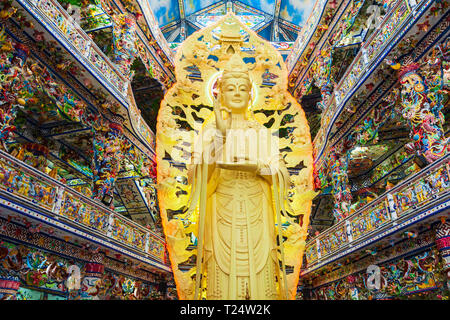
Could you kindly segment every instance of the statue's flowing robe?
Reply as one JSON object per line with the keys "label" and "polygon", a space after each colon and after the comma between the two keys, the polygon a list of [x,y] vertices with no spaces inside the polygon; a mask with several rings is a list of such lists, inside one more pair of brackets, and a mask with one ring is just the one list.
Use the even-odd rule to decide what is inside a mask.
{"label": "statue's flowing robe", "polygon": [[[190,211],[194,209],[200,196],[201,185],[207,182],[205,209],[200,202],[200,215],[204,209],[204,220],[198,222],[204,223],[204,232],[198,236],[203,238],[203,245],[198,254],[204,257],[203,264],[199,264],[204,274],[206,270],[207,299],[279,299],[283,297],[281,275],[283,270],[279,268],[277,253],[277,236],[275,226],[277,219],[275,208],[278,207],[284,211],[284,201],[286,186],[289,177],[283,161],[280,157],[278,148],[274,149],[274,143],[268,143],[267,139],[274,139],[266,129],[266,139],[258,139],[252,145],[258,149],[258,161],[272,167],[272,175],[263,176],[255,172],[246,172],[219,168],[213,163],[208,165],[201,163],[193,166],[193,187],[191,196]],[[220,154],[227,151],[226,145],[219,151],[216,143],[206,143],[201,152]],[[249,121],[247,130],[261,129],[261,125],[255,121]],[[207,174],[202,176],[203,165],[207,167]],[[272,184],[274,190],[275,200],[272,194]]]}

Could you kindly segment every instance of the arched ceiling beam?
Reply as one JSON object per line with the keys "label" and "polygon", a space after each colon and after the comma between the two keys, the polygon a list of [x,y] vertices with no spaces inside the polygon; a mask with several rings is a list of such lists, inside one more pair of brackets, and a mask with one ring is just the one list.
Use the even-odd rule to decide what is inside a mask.
{"label": "arched ceiling beam", "polygon": [[161,31],[165,34],[172,32],[174,29],[179,27],[180,21],[178,20],[176,20],[172,22],[162,27],[161,26]]}
{"label": "arched ceiling beam", "polygon": [[275,10],[274,10],[272,27],[271,32],[271,41],[279,42],[279,28],[278,23],[280,11],[281,4],[281,0],[275,0],[274,4],[275,6]]}
{"label": "arched ceiling beam", "polygon": [[297,25],[294,24],[281,18],[279,18],[278,21],[279,25],[287,30],[289,30],[297,34],[301,31],[302,28]]}
{"label": "arched ceiling beam", "polygon": [[185,9],[184,0],[178,0],[179,9],[180,15],[180,20],[184,20],[185,18]]}
{"label": "arched ceiling beam", "polygon": [[186,22],[185,9],[184,0],[178,0],[179,9],[180,17],[180,21],[181,23],[179,31],[180,37],[180,42],[183,42],[186,38]]}
{"label": "arched ceiling beam", "polygon": [[195,29],[196,30],[202,29],[201,28],[191,22],[192,21],[186,20],[188,26],[189,26]]}
{"label": "arched ceiling beam", "polygon": [[180,29],[182,28],[176,28],[167,38],[167,40],[170,44],[170,42],[174,42],[174,41],[180,33]]}
{"label": "arched ceiling beam", "polygon": [[279,26],[279,31],[283,36],[286,40],[287,41],[292,41],[292,42],[296,40],[287,32],[279,25],[278,28]]}

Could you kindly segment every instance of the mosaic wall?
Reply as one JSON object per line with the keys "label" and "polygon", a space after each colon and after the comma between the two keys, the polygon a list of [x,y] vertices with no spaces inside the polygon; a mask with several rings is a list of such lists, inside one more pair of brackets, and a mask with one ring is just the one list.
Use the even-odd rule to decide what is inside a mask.
{"label": "mosaic wall", "polygon": [[[420,292],[431,290],[443,289],[439,279],[440,272],[438,254],[436,250],[427,250],[415,255],[388,262],[378,265],[373,265],[372,268],[380,271],[379,281],[379,285],[375,285],[375,277],[371,271],[366,270],[349,275],[343,278],[312,290],[311,298],[321,300],[359,300],[386,299],[390,298],[397,299],[405,298],[409,295],[415,294],[416,295],[408,298],[419,298]],[[443,297],[441,296],[435,297],[436,292],[429,292],[433,295],[432,299],[438,299]]]}
{"label": "mosaic wall", "polygon": [[17,165],[5,159],[0,159],[0,189],[15,195],[21,198],[25,199],[50,211],[52,210],[55,203],[57,187],[46,181],[30,174],[22,169]]}
{"label": "mosaic wall", "polygon": [[77,50],[92,64],[107,81],[115,87],[121,95],[126,97],[127,83],[123,76],[119,74],[111,64],[108,59],[97,47],[92,45],[92,39],[86,34],[81,29],[60,6],[56,1],[48,0],[31,0],[34,7],[42,13],[45,17],[51,21],[66,38],[67,43],[74,45]]}
{"label": "mosaic wall", "polygon": [[[35,205],[46,209],[70,220],[98,231],[118,241],[131,246],[135,249],[148,253],[161,262],[165,262],[165,254],[164,256],[165,245],[164,240],[158,237],[151,231],[123,217],[114,214],[114,212],[102,206],[96,204],[90,199],[76,192],[72,189],[67,187],[63,187],[50,179],[48,176],[38,171],[27,168],[17,160],[8,156],[4,152],[0,152],[0,191],[5,193],[28,201]],[[110,226],[112,232],[108,232]]]}
{"label": "mosaic wall", "polygon": [[160,292],[159,283],[145,282],[139,279],[100,268],[101,272],[94,272],[93,265],[97,267],[98,264],[72,259],[68,259],[45,251],[22,245],[0,240],[0,281],[8,281],[16,283],[19,287],[16,293],[4,293],[0,288],[0,299],[35,300],[41,300],[45,294],[51,294],[46,299],[65,300],[134,300],[138,299],[145,300],[162,299],[166,297],[166,292]]}
{"label": "mosaic wall", "polygon": [[333,227],[309,241],[305,250],[308,263],[310,265],[314,264],[318,258],[331,254],[341,249],[343,245],[367,236],[370,233],[387,225],[387,223],[412,212],[416,212],[418,208],[440,197],[450,190],[449,160],[447,156],[423,173],[418,174],[406,184],[392,190],[377,199],[372,204],[367,205]]}

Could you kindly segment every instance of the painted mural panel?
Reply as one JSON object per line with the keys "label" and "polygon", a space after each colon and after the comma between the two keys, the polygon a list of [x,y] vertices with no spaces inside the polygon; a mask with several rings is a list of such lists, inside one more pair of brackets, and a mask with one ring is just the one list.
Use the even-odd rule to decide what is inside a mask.
{"label": "painted mural panel", "polygon": [[52,210],[54,204],[56,192],[56,187],[36,178],[9,162],[4,160],[0,160],[0,190],[4,190],[14,195],[28,200],[48,210]]}
{"label": "painted mural panel", "polygon": [[70,20],[68,16],[62,12],[54,2],[47,0],[41,0],[36,3],[36,5],[59,29],[68,38],[70,43],[74,45],[82,54],[86,56],[90,48],[90,43],[89,38],[84,38],[74,24]]}
{"label": "painted mural panel", "polygon": [[95,229],[104,233],[108,232],[107,231],[109,214],[99,209],[84,202],[80,199],[76,197],[69,193],[65,192],[64,197],[63,203],[60,209],[59,214],[71,220],[85,225]]}
{"label": "painted mural panel", "polygon": [[382,48],[388,43],[390,39],[401,26],[406,17],[409,15],[410,11],[407,1],[403,1],[403,2],[395,11],[386,23],[382,27],[375,37],[373,37],[367,48],[368,59],[372,59],[379,53],[381,48]]}
{"label": "painted mural panel", "polygon": [[165,248],[164,244],[161,240],[151,236],[150,238],[148,252],[149,253],[157,257],[162,261],[166,260],[165,259]]}
{"label": "painted mural panel", "polygon": [[41,0],[34,2],[38,9],[58,28],[58,30],[66,37],[67,41],[73,45],[78,51],[82,55],[88,59],[113,86],[123,95],[126,93],[126,82],[121,79],[112,65],[105,60],[107,58],[99,51],[91,46],[92,42],[88,35],[81,30],[76,24],[72,23],[72,18],[57,5],[56,6],[56,1],[48,0]]}
{"label": "painted mural panel", "polygon": [[322,256],[323,256],[332,252],[336,250],[341,246],[347,242],[346,232],[345,227],[346,226],[342,225],[337,228],[330,234],[323,237],[319,240],[320,245],[320,249]]}
{"label": "painted mural panel", "polygon": [[409,210],[415,203],[416,202],[412,188],[405,188],[397,192],[394,196],[394,198],[396,202],[396,210],[398,214],[400,212],[403,213]]}
{"label": "painted mural panel", "polygon": [[419,205],[423,205],[430,201],[440,193],[448,190],[450,186],[448,168],[444,165],[423,178],[419,179],[413,184],[404,188],[395,194],[394,196],[396,203],[396,212],[401,215],[412,208]]}
{"label": "painted mural panel", "polygon": [[450,187],[450,181],[449,168],[447,163],[447,166],[443,166],[436,170],[427,177],[427,180],[430,185],[432,189],[432,195],[438,194],[449,189]]}
{"label": "painted mural panel", "polygon": [[387,206],[385,201],[382,201],[374,207],[364,211],[351,219],[352,237],[353,241],[359,238],[360,236],[372,231],[384,224],[386,222],[390,220],[390,216],[388,211]]}
{"label": "painted mural panel", "polygon": [[[443,162],[434,168],[429,169],[420,176],[417,176],[412,182],[393,192],[391,194],[395,202],[395,212],[398,217],[408,214],[441,196],[444,192],[448,192],[450,187],[450,177],[447,163]],[[352,241],[365,237],[371,232],[373,232],[393,219],[390,212],[394,206],[392,206],[390,210],[387,196],[373,207],[370,207],[361,212],[353,214],[349,219],[352,235]],[[344,231],[345,224],[343,221],[338,228],[322,234],[318,237],[320,244],[320,251],[322,255],[329,254],[334,252],[347,241]],[[310,264],[317,259],[315,251],[315,238],[309,241],[306,253],[308,261]]]}
{"label": "painted mural panel", "polygon": [[313,261],[317,260],[317,253],[316,246],[317,245],[313,244],[309,246],[308,246],[305,251],[306,258],[308,263],[312,263]]}
{"label": "painted mural panel", "polygon": [[113,225],[113,229],[112,236],[114,239],[122,241],[142,250],[146,249],[145,248],[145,242],[146,234],[136,229],[129,225],[123,220],[117,217],[115,217]]}
{"label": "painted mural panel", "polygon": [[[0,240],[0,279],[6,274],[14,274],[16,281],[20,281],[17,292],[0,298],[11,300],[126,300],[136,300],[163,299],[167,293],[162,292],[153,278],[145,282],[137,278],[113,271],[114,269],[102,269],[94,282],[93,276],[89,270],[91,263],[64,257],[22,244],[19,245]],[[74,285],[74,276],[78,278],[78,286]],[[170,298],[176,299],[172,291]]]}
{"label": "painted mural panel", "polygon": [[437,267],[436,262],[436,251],[426,251],[411,257],[399,259],[388,263],[384,263],[380,265],[381,273],[380,290],[369,289],[367,285],[369,275],[364,271],[352,274],[340,279],[314,289],[312,295],[313,299],[326,300],[359,300],[376,299],[399,298],[419,292],[423,291],[436,289],[437,285],[435,275]]}
{"label": "painted mural panel", "polygon": [[[318,0],[315,5],[312,9],[312,13],[306,18],[308,23],[304,26],[298,36],[296,41],[295,41],[293,49],[290,54],[286,60],[286,63],[289,70],[291,70],[294,66],[299,56],[303,51],[304,47],[307,43],[312,35],[316,27],[320,21],[320,19],[323,9],[327,2],[326,0]],[[313,144],[316,145],[316,143]]]}

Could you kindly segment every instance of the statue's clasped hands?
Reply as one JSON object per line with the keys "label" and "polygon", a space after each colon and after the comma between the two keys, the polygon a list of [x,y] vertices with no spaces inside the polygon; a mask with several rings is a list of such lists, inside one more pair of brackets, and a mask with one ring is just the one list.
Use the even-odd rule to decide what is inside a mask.
{"label": "statue's clasped hands", "polygon": [[233,157],[231,162],[217,162],[218,167],[224,169],[240,171],[253,172],[258,172],[260,168],[260,166],[259,161],[252,161],[247,157]]}

